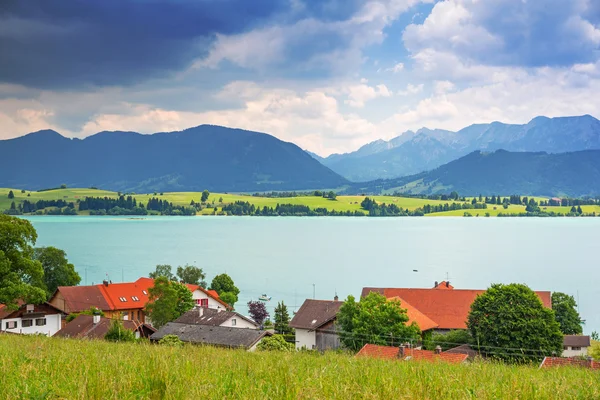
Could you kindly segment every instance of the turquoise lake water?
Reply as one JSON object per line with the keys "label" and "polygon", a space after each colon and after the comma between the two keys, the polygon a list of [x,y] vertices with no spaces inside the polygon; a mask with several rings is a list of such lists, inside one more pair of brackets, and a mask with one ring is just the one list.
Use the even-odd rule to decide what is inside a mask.
{"label": "turquoise lake water", "polygon": [[349,294],[360,296],[362,287],[432,287],[435,281],[445,280],[447,273],[454,288],[485,289],[492,283],[523,282],[535,290],[563,291],[579,298],[581,316],[586,320],[584,332],[600,331],[600,218],[417,218],[281,217],[267,218],[245,217],[155,217],[140,219],[102,217],[27,217],[39,232],[37,246],[55,246],[64,250],[82,277],[82,284],[100,283],[107,275],[112,282],[131,281],[152,271],[157,264],[181,265],[188,263],[204,268],[208,283],[216,274],[227,272],[241,290],[238,308],[263,293],[274,297],[268,304],[270,312],[281,299],[291,308],[300,306],[305,298],[313,298],[313,288],[317,299],[332,299],[336,292],[342,300]]}

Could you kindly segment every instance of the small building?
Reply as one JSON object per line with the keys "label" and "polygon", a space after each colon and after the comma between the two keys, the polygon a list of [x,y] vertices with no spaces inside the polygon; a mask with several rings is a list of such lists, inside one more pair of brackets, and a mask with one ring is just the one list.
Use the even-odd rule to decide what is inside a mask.
{"label": "small building", "polygon": [[356,357],[366,357],[402,361],[416,361],[445,362],[455,364],[459,364],[464,362],[468,359],[468,354],[462,354],[443,352],[439,346],[434,351],[417,349],[412,348],[408,345],[403,345],[398,347],[369,344],[365,344],[356,355]]}
{"label": "small building", "polygon": [[195,303],[195,307],[200,307],[214,309],[230,310],[232,307],[221,300],[217,292],[213,290],[208,290],[201,287],[197,285],[189,285],[188,283],[187,287],[192,291],[192,297]]}
{"label": "small building", "polygon": [[302,305],[290,322],[289,326],[295,329],[296,348],[299,349],[303,348],[324,351],[330,349],[336,349],[340,347],[340,343],[339,336],[337,332],[336,317],[339,310],[344,302],[335,300],[318,300],[306,299]]}
{"label": "small building", "polygon": [[60,310],[48,303],[44,303],[39,305],[25,304],[21,304],[17,310],[8,310],[5,305],[0,305],[0,331],[19,334],[42,334],[48,336],[53,336],[62,328],[62,319],[66,314]]}
{"label": "small building", "polygon": [[259,329],[259,325],[253,320],[233,311],[229,311],[222,309],[217,309],[198,307],[185,313],[173,322],[177,323],[193,325],[198,325],[217,326],[238,328]]}
{"label": "small building", "polygon": [[249,351],[254,351],[263,338],[272,335],[271,333],[263,330],[249,329],[241,329],[233,327],[202,325],[186,324],[171,322],[163,326],[155,333],[150,336],[150,340],[156,342],[168,335],[176,335],[181,341],[194,344],[208,345],[220,347],[245,349]]}
{"label": "small building", "polygon": [[[66,326],[56,333],[55,337],[85,339],[103,339],[110,328],[113,320],[99,315],[87,315],[81,314],[71,321]],[[124,329],[135,332],[136,338],[145,337],[150,337],[156,330],[148,325],[139,323],[138,321],[124,320],[122,322]]]}
{"label": "small building", "polygon": [[588,353],[588,349],[591,345],[591,341],[590,336],[576,335],[565,335],[563,339],[563,350],[562,357],[575,357],[580,356],[585,357]]}

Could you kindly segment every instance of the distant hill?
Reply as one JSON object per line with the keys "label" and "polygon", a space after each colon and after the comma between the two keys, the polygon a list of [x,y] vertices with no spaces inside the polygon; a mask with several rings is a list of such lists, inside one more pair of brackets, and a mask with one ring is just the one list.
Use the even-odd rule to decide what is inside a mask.
{"label": "distant hill", "polygon": [[65,138],[55,131],[40,131],[15,139],[0,141],[0,187],[36,189],[55,187],[66,184],[70,187],[87,187],[94,186],[104,189],[127,192],[179,191],[197,191],[207,189],[213,191],[249,191],[317,189],[336,188],[346,184],[346,180],[318,162],[294,144],[282,141],[268,134],[208,125],[203,125],[182,131],[147,135],[131,132],[101,132],[82,140]]}
{"label": "distant hill", "polygon": [[348,193],[364,193],[401,192],[418,194],[448,193],[455,191],[462,195],[505,195],[514,194],[548,196],[562,196],[579,197],[600,195],[600,150],[589,150],[556,154],[550,154],[543,152],[510,152],[503,150],[492,152],[476,151],[431,171],[401,178],[353,184]]}
{"label": "distant hill", "polygon": [[523,125],[504,124],[499,122],[472,125],[457,132],[442,130],[421,129],[416,132],[409,131],[389,141],[380,140],[370,143],[351,153],[332,155],[319,161],[341,175],[352,181],[358,182],[384,178],[389,179],[413,174],[432,169],[477,150],[493,151],[500,149],[523,152],[542,151],[552,153],[558,153],[594,149],[600,149],[600,121],[589,115],[583,116],[554,118],[538,117]]}

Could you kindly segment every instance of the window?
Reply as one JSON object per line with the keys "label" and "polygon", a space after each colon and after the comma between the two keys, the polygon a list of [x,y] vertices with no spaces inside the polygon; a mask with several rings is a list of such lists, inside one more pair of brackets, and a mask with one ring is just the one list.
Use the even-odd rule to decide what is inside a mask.
{"label": "window", "polygon": [[127,302],[127,299],[125,297],[121,297],[119,298],[121,302]]}
{"label": "window", "polygon": [[33,325],[33,320],[29,319],[26,319],[22,320],[22,326],[23,328],[30,327]]}
{"label": "window", "polygon": [[39,318],[35,320],[36,322],[36,326],[45,326],[46,324],[46,318]]}
{"label": "window", "polygon": [[581,349],[581,347],[575,346],[574,346],[570,349],[576,351],[582,350]]}
{"label": "window", "polygon": [[139,301],[139,298],[135,296],[132,296],[132,300],[135,301]]}
{"label": "window", "polygon": [[142,290],[142,293],[145,295],[147,295],[147,291],[146,290]]}
{"label": "window", "polygon": [[236,320],[234,317],[232,320],[232,326],[236,326],[237,321]]}
{"label": "window", "polygon": [[200,302],[200,306],[203,307],[207,308],[208,306],[208,299],[199,299],[201,300]]}
{"label": "window", "polygon": [[17,327],[17,321],[8,321],[10,322],[6,322],[6,329],[16,329]]}

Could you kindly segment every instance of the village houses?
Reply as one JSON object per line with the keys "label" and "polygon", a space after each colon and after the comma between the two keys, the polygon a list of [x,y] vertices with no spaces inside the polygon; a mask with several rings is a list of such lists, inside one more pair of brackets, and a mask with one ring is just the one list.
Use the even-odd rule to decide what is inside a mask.
{"label": "village houses", "polygon": [[62,326],[62,321],[66,313],[48,303],[38,304],[39,305],[29,304],[20,304],[18,310],[9,310],[4,304],[0,305],[0,331],[4,332],[20,334],[40,334],[48,336],[52,336],[58,332]]}

